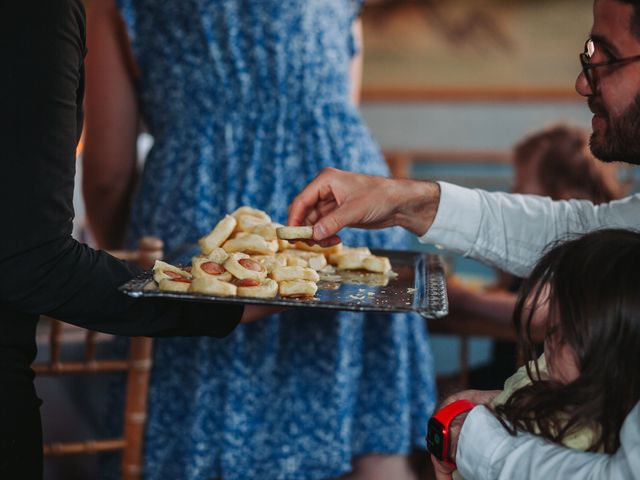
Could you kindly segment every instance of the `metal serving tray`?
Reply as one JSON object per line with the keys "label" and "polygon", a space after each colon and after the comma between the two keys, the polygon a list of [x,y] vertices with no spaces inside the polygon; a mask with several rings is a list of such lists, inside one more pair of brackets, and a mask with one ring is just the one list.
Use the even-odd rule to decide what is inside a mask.
{"label": "metal serving tray", "polygon": [[439,256],[425,253],[390,250],[373,250],[374,254],[388,257],[397,276],[389,278],[381,274],[339,271],[335,274],[341,278],[322,279],[318,284],[318,291],[314,298],[286,298],[260,299],[244,297],[219,297],[197,293],[166,292],[158,290],[152,277],[152,272],[146,272],[124,284],[118,289],[128,295],[137,298],[172,298],[181,300],[266,305],[289,307],[302,307],[369,312],[415,312],[426,318],[440,318],[448,314],[448,309],[445,276],[442,262]]}

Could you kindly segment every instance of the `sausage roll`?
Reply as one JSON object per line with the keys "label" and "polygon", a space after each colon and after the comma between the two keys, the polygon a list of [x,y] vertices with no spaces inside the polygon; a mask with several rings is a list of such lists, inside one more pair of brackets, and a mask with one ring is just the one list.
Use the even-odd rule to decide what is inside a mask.
{"label": "sausage roll", "polygon": [[224,264],[224,267],[236,278],[242,280],[246,279],[261,280],[266,277],[267,273],[266,269],[258,262],[252,259],[246,254],[239,252],[233,252],[229,257]]}
{"label": "sausage roll", "polygon": [[221,263],[215,262],[207,257],[192,257],[192,274],[193,278],[197,278],[210,277],[218,279],[218,280],[227,282],[231,280],[232,276]]}
{"label": "sausage roll", "polygon": [[159,260],[156,260],[153,269],[154,276],[154,280],[159,284],[162,279],[174,279],[181,278],[190,279],[192,274],[182,269],[169,264]]}
{"label": "sausage roll", "polygon": [[239,280],[236,282],[237,288],[237,296],[259,298],[274,298],[278,293],[278,283],[270,278],[266,278],[261,281],[249,279]]}

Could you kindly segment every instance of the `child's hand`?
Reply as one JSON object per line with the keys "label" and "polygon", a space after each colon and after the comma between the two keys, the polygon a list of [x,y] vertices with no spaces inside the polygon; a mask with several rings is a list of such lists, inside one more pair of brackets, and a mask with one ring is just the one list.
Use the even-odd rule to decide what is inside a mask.
{"label": "child's hand", "polygon": [[440,406],[441,408],[455,401],[463,399],[468,400],[476,404],[483,405],[488,405],[502,390],[465,390],[447,397]]}
{"label": "child's hand", "polygon": [[451,467],[450,467],[439,460],[432,455],[431,454],[431,458],[434,469],[435,475],[435,480],[452,480],[452,472],[455,470]]}
{"label": "child's hand", "polygon": [[[479,405],[487,405],[502,391],[498,390],[487,391],[479,390],[465,390],[450,396],[443,401],[439,408],[442,408],[451,403],[458,400],[467,400]],[[448,451],[449,460],[455,463],[457,452],[457,448],[458,438],[464,422],[469,412],[464,412],[454,418],[449,426],[450,438],[451,443]],[[451,479],[454,469],[436,459],[432,455],[432,460],[437,480]]]}

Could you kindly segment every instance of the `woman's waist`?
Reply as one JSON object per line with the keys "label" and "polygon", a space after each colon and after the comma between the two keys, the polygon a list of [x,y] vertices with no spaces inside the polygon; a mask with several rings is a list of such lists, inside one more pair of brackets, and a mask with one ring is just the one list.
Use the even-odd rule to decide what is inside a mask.
{"label": "woman's waist", "polygon": [[322,125],[329,121],[337,122],[344,121],[360,123],[362,120],[358,110],[349,97],[339,94],[309,97],[291,95],[285,96],[255,97],[217,96],[209,93],[208,95],[194,95],[184,101],[168,104],[166,99],[150,100],[143,105],[147,122],[151,126],[154,135],[166,134],[188,126],[215,127],[219,128],[229,125],[243,125],[254,128],[262,126],[272,128],[288,123],[317,124]]}
{"label": "woman's waist", "polygon": [[274,166],[292,166],[291,157],[304,157],[305,164],[312,163],[321,168],[328,166],[359,170],[377,162],[383,163],[379,148],[374,139],[357,112],[348,107],[332,105],[325,105],[311,112],[302,110],[282,112],[274,111],[263,114],[238,111],[220,115],[207,115],[203,113],[187,120],[168,122],[153,130],[154,143],[148,159],[157,164],[171,164],[179,157],[182,166],[186,162],[200,165],[207,161],[218,165],[222,161],[257,163],[264,161]]}

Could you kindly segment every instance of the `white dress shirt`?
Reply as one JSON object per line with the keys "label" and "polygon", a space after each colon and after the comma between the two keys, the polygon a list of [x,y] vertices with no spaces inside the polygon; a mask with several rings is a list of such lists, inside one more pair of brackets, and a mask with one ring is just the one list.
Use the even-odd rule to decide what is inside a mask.
{"label": "white dress shirt", "polygon": [[[420,240],[424,243],[440,244],[448,249],[520,276],[526,276],[549,244],[577,234],[604,228],[623,228],[640,230],[640,195],[629,196],[621,200],[598,206],[588,201],[571,200],[555,202],[543,197],[496,193],[468,189],[441,182],[441,198],[434,224]],[[615,455],[588,453],[559,446],[534,435],[522,433],[512,437],[485,407],[474,407],[464,422],[458,444],[457,465],[465,479],[545,479],[640,479],[640,402],[628,416],[621,431],[621,447]]]}
{"label": "white dress shirt", "polygon": [[604,228],[623,228],[640,230],[640,195],[633,195],[620,200],[597,206],[589,201],[580,200],[554,201],[546,197],[474,190],[440,182],[441,196],[437,214],[431,227],[419,240],[423,243],[439,244],[451,251],[465,255],[519,276],[526,276],[549,244],[555,241],[565,239],[573,235]]}

